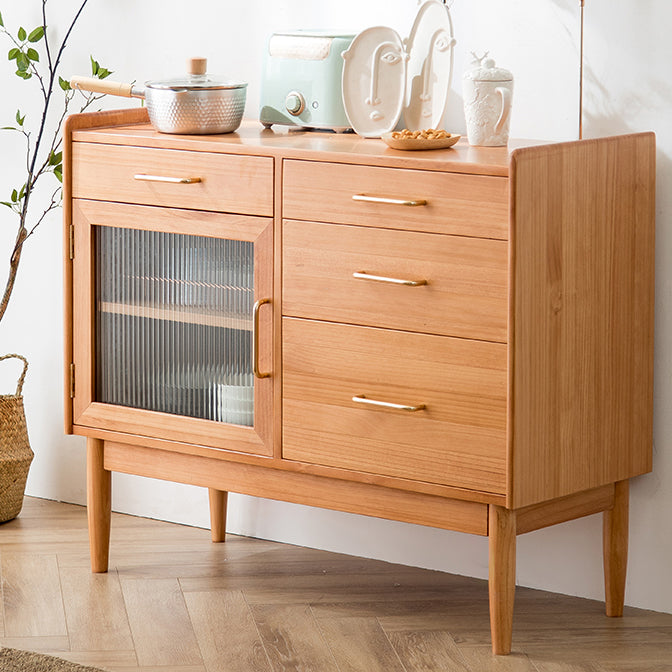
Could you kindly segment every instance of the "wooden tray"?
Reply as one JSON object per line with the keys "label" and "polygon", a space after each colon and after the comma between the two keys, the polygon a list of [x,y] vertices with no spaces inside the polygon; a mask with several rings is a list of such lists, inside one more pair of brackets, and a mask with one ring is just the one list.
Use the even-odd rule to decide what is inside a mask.
{"label": "wooden tray", "polygon": [[452,134],[448,137],[437,139],[413,138],[394,138],[392,133],[385,133],[380,137],[384,142],[393,149],[404,150],[423,150],[442,149],[450,147],[457,143],[460,139],[461,135]]}

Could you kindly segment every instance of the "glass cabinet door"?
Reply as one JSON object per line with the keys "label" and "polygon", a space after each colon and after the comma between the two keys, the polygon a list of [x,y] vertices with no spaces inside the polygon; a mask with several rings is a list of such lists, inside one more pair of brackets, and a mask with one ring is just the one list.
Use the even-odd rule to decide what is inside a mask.
{"label": "glass cabinet door", "polygon": [[96,401],[167,413],[249,426],[253,425],[252,323],[254,262],[252,242],[121,228],[94,226],[95,287],[95,397]]}
{"label": "glass cabinet door", "polygon": [[[82,296],[73,303],[90,330],[75,346],[75,423],[112,429],[121,421],[130,430],[141,434],[271,455],[271,419],[268,411],[272,393],[272,376],[258,372],[271,370],[272,332],[271,307],[263,300],[271,297],[272,257],[272,219],[199,213],[205,222],[181,222],[184,211],[84,202],[75,213],[75,292]],[[80,352],[89,347],[88,358]]]}

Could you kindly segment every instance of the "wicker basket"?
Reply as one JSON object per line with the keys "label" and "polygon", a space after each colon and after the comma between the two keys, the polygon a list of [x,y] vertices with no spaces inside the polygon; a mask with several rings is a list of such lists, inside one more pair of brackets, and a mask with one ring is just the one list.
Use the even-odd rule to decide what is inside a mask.
{"label": "wicker basket", "polygon": [[0,395],[0,522],[5,522],[17,517],[22,507],[25,487],[30,465],[34,456],[29,444],[23,401],[21,393],[28,366],[26,359],[20,355],[10,354],[0,357],[0,361],[11,358],[19,359],[25,364],[17,384],[16,395]]}

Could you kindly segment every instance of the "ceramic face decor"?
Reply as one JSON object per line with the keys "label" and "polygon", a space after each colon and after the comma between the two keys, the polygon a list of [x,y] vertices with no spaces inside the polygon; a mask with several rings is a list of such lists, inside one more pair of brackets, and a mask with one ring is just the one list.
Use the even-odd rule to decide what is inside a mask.
{"label": "ceramic face decor", "polygon": [[379,137],[393,130],[400,123],[413,130],[441,127],[447,104],[452,76],[454,46],[453,29],[448,6],[439,0],[425,0],[418,9],[409,37],[404,40],[394,29],[383,26],[368,28],[356,36],[343,56],[345,60],[343,71],[343,102],[351,127],[363,137]]}

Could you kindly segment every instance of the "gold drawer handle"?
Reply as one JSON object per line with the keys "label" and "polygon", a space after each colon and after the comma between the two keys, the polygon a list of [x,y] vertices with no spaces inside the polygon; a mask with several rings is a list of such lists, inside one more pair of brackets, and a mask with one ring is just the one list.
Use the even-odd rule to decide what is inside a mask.
{"label": "gold drawer handle", "polygon": [[178,184],[190,184],[199,183],[202,181],[200,177],[178,177],[162,176],[143,174],[136,174],[133,179],[140,181],[156,182]]}
{"label": "gold drawer handle", "polygon": [[388,283],[392,284],[416,287],[417,286],[423,286],[428,284],[427,280],[422,279],[420,280],[411,280],[401,279],[384,276],[379,276],[367,273],[366,271],[353,272],[353,278],[357,279]]}
{"label": "gold drawer handle", "polygon": [[399,205],[413,207],[423,206],[427,205],[427,200],[423,199],[401,199],[368,195],[366,194],[354,194],[351,200],[373,203],[377,203]]}
{"label": "gold drawer handle", "polygon": [[410,412],[414,412],[422,410],[426,408],[426,404],[420,404],[413,406],[382,401],[368,398],[364,395],[357,395],[352,397],[353,402],[387,408],[395,410],[400,410]]}
{"label": "gold drawer handle", "polygon": [[261,379],[271,377],[271,372],[264,373],[260,372],[259,367],[259,315],[262,304],[263,305],[272,303],[270,298],[264,298],[256,301],[253,308],[253,347],[252,351],[253,373],[255,377]]}

